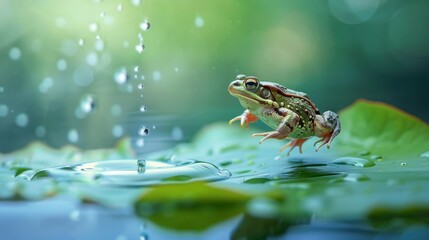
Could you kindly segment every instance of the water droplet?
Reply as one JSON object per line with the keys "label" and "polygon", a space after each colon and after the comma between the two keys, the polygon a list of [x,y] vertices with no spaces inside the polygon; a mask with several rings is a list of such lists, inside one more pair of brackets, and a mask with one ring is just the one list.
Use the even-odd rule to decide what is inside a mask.
{"label": "water droplet", "polygon": [[21,113],[16,116],[15,122],[18,127],[26,127],[29,121],[27,114],[23,113]]}
{"label": "water droplet", "polygon": [[423,153],[419,156],[422,157],[429,157],[429,151]]}
{"label": "water droplet", "polygon": [[[228,179],[232,174],[225,170],[220,170],[212,164],[206,162],[192,161],[178,161],[174,164],[165,162],[149,160],[145,160],[144,172],[137,171],[139,167],[138,160],[107,160],[49,168],[38,171],[30,178],[34,180],[45,178],[53,178],[59,181],[74,182],[93,182],[101,185],[118,186],[143,186],[164,184],[168,184],[172,182],[184,181],[188,182],[197,181],[214,181]],[[184,175],[188,178],[177,178]]]}
{"label": "water droplet", "polygon": [[103,11],[101,12],[100,13],[100,17],[103,18],[104,18],[105,14],[105,12]]}
{"label": "water droplet", "polygon": [[408,163],[403,162],[399,165],[404,166],[408,165],[406,164]]}
{"label": "water droplet", "polygon": [[343,180],[345,181],[352,182],[359,182],[368,180],[370,179],[366,176],[358,173],[350,173],[345,176],[344,176]]}
{"label": "water droplet", "polygon": [[145,140],[142,138],[138,138],[135,143],[137,147],[141,148],[144,147],[145,143]]}
{"label": "water droplet", "polygon": [[143,43],[140,43],[135,46],[135,50],[139,53],[142,53],[144,51],[145,47]]}
{"label": "water droplet", "polygon": [[338,158],[329,162],[329,163],[338,164],[343,164],[356,166],[361,167],[371,167],[375,165],[375,163],[370,160],[365,159],[361,158],[351,157],[341,157],[343,158]]}
{"label": "water droplet", "polygon": [[79,135],[77,130],[75,129],[71,129],[70,131],[69,129],[68,136],[67,135],[69,142],[73,143],[77,143],[79,139]]}
{"label": "water droplet", "polygon": [[139,135],[141,136],[145,136],[149,134],[149,129],[145,126],[140,126],[138,132]]}
{"label": "water droplet", "polygon": [[132,0],[132,4],[135,6],[139,6],[141,4],[141,0]]}
{"label": "water droplet", "polygon": [[119,5],[118,3],[117,9],[119,12],[123,10],[123,6],[121,2]]}
{"label": "water droplet", "polygon": [[146,168],[146,162],[143,158],[139,158],[137,162],[137,170],[140,174],[141,173],[145,172]]}
{"label": "water droplet", "polygon": [[53,85],[53,79],[49,77],[46,77],[39,85],[39,90],[41,93],[45,93],[49,91],[49,90]]}
{"label": "water droplet", "polygon": [[179,70],[178,66],[177,68],[176,66],[174,69],[175,72],[178,72]]}
{"label": "water droplet", "polygon": [[137,72],[135,73],[139,72],[140,68],[139,66],[135,66],[134,68],[134,72]]}
{"label": "water droplet", "polygon": [[84,95],[81,99],[80,103],[80,107],[83,112],[85,113],[89,113],[93,111],[95,109],[96,105],[96,101],[94,96],[92,95]]}
{"label": "water droplet", "polygon": [[383,159],[382,156],[378,155],[371,155],[370,158],[372,160],[378,160],[379,161]]}
{"label": "water droplet", "polygon": [[40,138],[42,138],[46,136],[46,128],[43,126],[38,126],[35,131],[36,136]]}
{"label": "water droplet", "polygon": [[278,155],[274,157],[274,161],[275,160],[277,161],[281,159],[281,156]]}
{"label": "water droplet", "polygon": [[91,32],[96,32],[98,29],[98,24],[96,23],[90,23],[88,27]]}
{"label": "water droplet", "polygon": [[158,71],[154,71],[153,74],[153,80],[157,81],[161,80],[161,73]]}
{"label": "water droplet", "polygon": [[15,61],[20,59],[21,55],[21,50],[19,48],[15,47],[13,48],[11,48],[9,52],[9,56],[12,60],[16,60]]}
{"label": "water droplet", "polygon": [[130,47],[129,46],[129,42],[128,41],[124,41],[123,43],[123,47],[126,48]]}
{"label": "water droplet", "polygon": [[56,66],[57,64],[57,69],[60,71],[65,71],[67,68],[67,63],[64,59],[60,59],[59,61],[58,59]]}
{"label": "water droplet", "polygon": [[0,93],[3,93],[4,91],[4,87],[0,86]]}
{"label": "water droplet", "polygon": [[195,20],[195,26],[199,28],[202,28],[204,25],[204,19],[200,17],[196,17]]}
{"label": "water droplet", "polygon": [[73,79],[77,86],[87,86],[91,84],[94,78],[94,74],[91,68],[87,66],[81,66],[77,68],[76,68],[73,74]]}
{"label": "water droplet", "polygon": [[104,44],[103,40],[101,40],[100,36],[99,39],[96,40],[95,45],[95,49],[98,51],[102,51],[104,48]]}
{"label": "water droplet", "polygon": [[83,46],[85,42],[86,41],[82,38],[81,37],[78,41],[78,45],[81,46]]}
{"label": "water droplet", "polygon": [[1,104],[0,107],[0,117],[6,117],[8,115],[9,111],[9,109],[7,105],[3,104]]}
{"label": "water droplet", "polygon": [[138,38],[141,44],[143,41],[143,37],[142,33],[138,33]]}
{"label": "water droplet", "polygon": [[173,140],[177,140],[176,141],[183,139],[183,132],[181,128],[179,127],[175,127],[172,129],[172,133],[171,133]]}
{"label": "water droplet", "polygon": [[143,105],[141,106],[140,107],[140,112],[146,112],[147,110],[147,108]]}
{"label": "water droplet", "polygon": [[114,104],[113,106],[112,104],[111,110],[111,114],[114,116],[120,116],[122,112],[122,109],[120,105],[116,104]]}
{"label": "water droplet", "polygon": [[140,22],[140,26],[139,24],[141,30],[145,31],[149,30],[151,26],[150,22],[149,22],[146,20],[144,20],[141,24]]}
{"label": "water droplet", "polygon": [[86,57],[86,61],[88,65],[93,66],[97,65],[98,61],[98,56],[96,52],[92,52],[88,53]]}
{"label": "water droplet", "polygon": [[122,126],[120,125],[115,125],[114,127],[113,125],[112,131],[112,135],[117,138],[121,137],[123,135],[124,131]]}
{"label": "water droplet", "polygon": [[142,90],[144,88],[144,84],[142,83],[140,83],[137,85],[138,89]]}
{"label": "water droplet", "polygon": [[129,79],[129,75],[126,69],[124,68],[121,69],[115,73],[115,74],[114,78],[117,83],[121,85],[126,83]]}

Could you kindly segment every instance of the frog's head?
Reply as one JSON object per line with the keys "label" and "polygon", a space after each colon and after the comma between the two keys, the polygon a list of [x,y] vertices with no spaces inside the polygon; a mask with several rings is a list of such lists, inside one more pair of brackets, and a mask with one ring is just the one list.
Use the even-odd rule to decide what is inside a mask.
{"label": "frog's head", "polygon": [[271,102],[272,105],[273,96],[269,88],[264,87],[256,77],[252,76],[246,76],[241,74],[237,75],[236,79],[229,84],[228,90],[230,94],[238,98],[242,106],[248,109],[253,109],[259,107],[263,104]]}

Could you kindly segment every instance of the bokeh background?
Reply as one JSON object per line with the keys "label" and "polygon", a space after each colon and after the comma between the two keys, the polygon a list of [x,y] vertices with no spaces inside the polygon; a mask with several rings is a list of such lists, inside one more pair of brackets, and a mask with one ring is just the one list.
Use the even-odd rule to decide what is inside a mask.
{"label": "bokeh background", "polygon": [[86,149],[114,146],[121,137],[129,136],[138,152],[150,152],[165,148],[190,139],[201,127],[216,121],[226,121],[244,111],[237,101],[227,91],[227,85],[240,73],[256,76],[265,81],[275,81],[289,88],[308,93],[322,111],[329,110],[338,111],[360,98],[386,102],[429,121],[427,93],[429,84],[429,2],[424,0],[328,0],[324,1],[304,0],[179,0],[79,0],[67,1],[45,0],[0,0],[0,152],[8,152],[19,149],[36,139],[56,148],[70,143]]}

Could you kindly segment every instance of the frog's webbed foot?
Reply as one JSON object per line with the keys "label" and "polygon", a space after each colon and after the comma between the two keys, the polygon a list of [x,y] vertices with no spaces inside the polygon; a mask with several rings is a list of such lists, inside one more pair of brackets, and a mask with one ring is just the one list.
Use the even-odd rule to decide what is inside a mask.
{"label": "frog's webbed foot", "polygon": [[302,155],[302,147],[303,143],[307,141],[308,139],[306,138],[302,138],[304,139],[293,139],[287,144],[282,147],[279,151],[280,152],[284,151],[286,148],[290,147],[292,148],[288,151],[287,156],[289,156],[291,152],[294,148],[298,146],[299,147],[299,151]]}
{"label": "frog's webbed foot", "polygon": [[245,110],[241,115],[234,118],[229,121],[229,125],[236,121],[240,121],[240,125],[242,128],[245,124],[247,129],[248,127],[249,129],[249,123],[250,123],[254,122],[258,120],[258,117],[252,114],[251,114],[249,110]]}
{"label": "frog's webbed foot", "polygon": [[259,136],[263,136],[263,138],[259,141],[259,145],[260,144],[266,140],[270,138],[281,139],[282,139],[286,138],[288,134],[283,133],[276,130],[276,131],[265,132],[263,133],[258,133],[252,134],[252,137]]}
{"label": "frog's webbed foot", "polygon": [[316,148],[316,152],[323,146],[327,144],[327,147],[329,150],[330,146],[330,136],[326,137],[323,137],[319,139],[319,140],[315,142],[313,146],[315,146],[319,143],[321,142],[321,144],[319,144]]}

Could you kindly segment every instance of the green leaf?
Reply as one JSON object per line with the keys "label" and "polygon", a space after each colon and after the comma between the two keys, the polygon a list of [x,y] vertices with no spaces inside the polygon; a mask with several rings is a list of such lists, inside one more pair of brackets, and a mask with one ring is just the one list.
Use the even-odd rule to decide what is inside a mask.
{"label": "green leaf", "polygon": [[342,125],[342,132],[336,140],[341,149],[349,149],[359,151],[363,150],[386,157],[400,158],[406,156],[418,156],[424,152],[429,151],[429,125],[421,120],[389,105],[382,103],[360,100],[344,110],[340,114],[340,118]]}
{"label": "green leaf", "polygon": [[147,218],[161,226],[178,230],[185,230],[202,231],[215,224],[221,222],[237,215],[243,211],[245,204],[250,198],[250,196],[241,192],[210,186],[200,182],[184,184],[159,186],[142,195],[136,202],[135,207],[136,213],[142,217]]}

